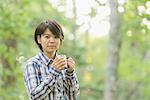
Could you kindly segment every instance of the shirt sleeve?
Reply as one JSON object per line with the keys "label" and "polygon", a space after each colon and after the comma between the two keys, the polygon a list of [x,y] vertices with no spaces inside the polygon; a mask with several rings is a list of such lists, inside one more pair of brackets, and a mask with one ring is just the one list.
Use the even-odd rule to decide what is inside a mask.
{"label": "shirt sleeve", "polygon": [[79,85],[76,73],[74,71],[70,73],[66,71],[65,70],[66,79],[67,83],[66,81],[68,87],[69,86],[68,90],[69,88],[67,95],[68,93],[68,95],[70,99],[71,100],[76,100],[76,98],[80,91],[79,89]]}
{"label": "shirt sleeve", "polygon": [[44,79],[41,83],[40,80],[40,78],[38,72],[39,72],[37,68],[38,66],[39,65],[33,62],[29,62],[24,66],[26,67],[25,72],[25,73],[24,77],[26,86],[28,89],[29,94],[31,99],[35,100],[35,99],[37,100],[42,99],[46,96],[53,90],[56,78],[59,73],[52,67],[49,67],[48,72],[49,70],[49,73]]}

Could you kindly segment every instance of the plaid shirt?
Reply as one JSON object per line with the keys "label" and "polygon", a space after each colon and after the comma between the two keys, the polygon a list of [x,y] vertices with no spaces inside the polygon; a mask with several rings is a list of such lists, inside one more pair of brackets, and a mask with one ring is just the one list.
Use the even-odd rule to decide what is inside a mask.
{"label": "plaid shirt", "polygon": [[49,59],[44,53],[40,52],[39,53],[39,54],[34,57],[30,58],[25,64],[24,77],[26,87],[31,100],[75,100],[77,96],[78,93],[79,95],[79,86],[76,75],[74,72],[70,73],[67,72],[66,69],[61,72],[58,72],[52,65],[51,67],[52,59]]}

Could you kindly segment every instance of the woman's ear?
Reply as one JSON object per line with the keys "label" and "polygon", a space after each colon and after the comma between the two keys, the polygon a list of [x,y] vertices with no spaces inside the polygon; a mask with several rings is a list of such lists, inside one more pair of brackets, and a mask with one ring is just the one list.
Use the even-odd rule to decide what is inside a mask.
{"label": "woman's ear", "polygon": [[38,34],[37,39],[38,43],[41,44],[41,38]]}

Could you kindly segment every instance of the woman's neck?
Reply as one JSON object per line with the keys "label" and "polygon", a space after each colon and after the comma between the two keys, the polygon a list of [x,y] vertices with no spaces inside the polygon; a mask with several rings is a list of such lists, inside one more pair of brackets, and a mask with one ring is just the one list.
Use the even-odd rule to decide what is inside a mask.
{"label": "woman's neck", "polygon": [[56,52],[49,52],[51,53],[43,51],[46,56],[50,59],[54,59]]}

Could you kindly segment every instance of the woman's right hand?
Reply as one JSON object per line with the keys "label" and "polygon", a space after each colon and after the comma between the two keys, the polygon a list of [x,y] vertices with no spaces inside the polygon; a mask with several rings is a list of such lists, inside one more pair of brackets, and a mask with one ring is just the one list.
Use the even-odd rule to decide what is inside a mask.
{"label": "woman's right hand", "polygon": [[65,69],[65,68],[67,64],[67,63],[66,59],[62,57],[60,58],[56,57],[53,61],[54,62],[50,65],[52,66],[58,71],[60,72]]}

